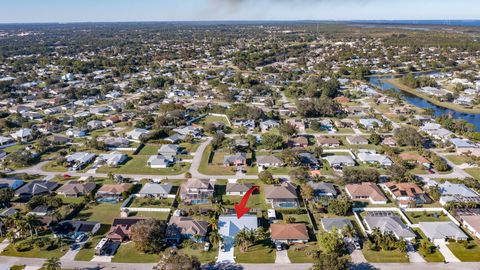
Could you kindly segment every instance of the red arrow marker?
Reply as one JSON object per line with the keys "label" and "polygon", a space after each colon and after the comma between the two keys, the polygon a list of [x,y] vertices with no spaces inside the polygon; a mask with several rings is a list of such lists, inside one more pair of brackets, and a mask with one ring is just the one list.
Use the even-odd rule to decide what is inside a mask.
{"label": "red arrow marker", "polygon": [[254,190],[258,190],[260,188],[257,186],[253,186],[248,190],[241,200],[241,201],[239,204],[235,204],[234,206],[236,213],[238,219],[239,219],[251,209],[249,208],[247,208],[246,205],[250,196],[251,196]]}

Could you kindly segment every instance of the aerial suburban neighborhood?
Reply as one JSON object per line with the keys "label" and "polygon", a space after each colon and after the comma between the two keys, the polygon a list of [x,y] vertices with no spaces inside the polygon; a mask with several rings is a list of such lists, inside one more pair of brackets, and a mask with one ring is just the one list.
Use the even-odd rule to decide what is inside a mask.
{"label": "aerial suburban neighborhood", "polygon": [[478,25],[433,25],[361,22],[327,23],[301,21],[289,23],[274,22],[172,23],[0,24],[0,269],[273,269],[479,269],[480,263],[480,29]]}

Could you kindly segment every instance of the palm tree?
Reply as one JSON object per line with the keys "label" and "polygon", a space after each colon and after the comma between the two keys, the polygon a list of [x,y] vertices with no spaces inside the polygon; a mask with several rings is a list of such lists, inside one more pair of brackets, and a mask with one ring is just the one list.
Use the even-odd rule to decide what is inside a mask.
{"label": "palm tree", "polygon": [[347,237],[352,238],[355,234],[355,232],[352,226],[349,225],[347,226],[343,229],[343,234]]}
{"label": "palm tree", "polygon": [[218,222],[216,218],[214,217],[216,216],[212,216],[212,218],[211,216],[208,222],[210,227],[211,227],[212,231],[217,231],[218,229]]}
{"label": "palm tree", "polygon": [[218,230],[212,230],[209,235],[209,240],[212,245],[216,245],[220,243],[222,241],[222,237],[219,233]]}
{"label": "palm tree", "polygon": [[215,213],[216,215],[220,215],[224,213],[225,212],[225,208],[222,204],[218,203],[220,204],[215,204]]}
{"label": "palm tree", "polygon": [[235,244],[239,246],[240,247],[240,251],[243,252],[247,251],[248,247],[255,243],[255,232],[254,230],[242,229],[243,230],[239,231],[235,238]]}
{"label": "palm tree", "polygon": [[24,219],[28,227],[30,232],[30,235],[33,239],[33,234],[37,235],[38,234],[37,227],[39,225],[39,221],[37,216],[35,215],[26,215]]}
{"label": "palm tree", "polygon": [[46,259],[48,260],[44,263],[42,268],[46,270],[61,270],[61,263],[59,258],[53,257],[48,259]]}

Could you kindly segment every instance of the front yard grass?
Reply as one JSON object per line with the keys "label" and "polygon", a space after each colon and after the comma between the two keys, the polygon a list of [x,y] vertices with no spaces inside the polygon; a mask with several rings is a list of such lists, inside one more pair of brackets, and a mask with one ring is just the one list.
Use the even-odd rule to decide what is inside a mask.
{"label": "front yard grass", "polygon": [[[426,253],[425,250],[420,249],[422,248],[417,248],[419,254],[428,262],[444,262],[444,258],[440,251],[435,246],[434,252],[432,253]],[[413,230],[417,235],[417,240],[419,236],[420,239],[428,240],[424,233],[422,232],[420,228],[413,228]]]}
{"label": "front yard grass", "polygon": [[296,245],[290,246],[287,252],[289,258],[292,263],[313,263],[317,260],[308,255],[309,252],[320,250],[316,243],[308,243],[310,244],[302,245]]}
{"label": "front yard grass", "polygon": [[456,165],[460,165],[466,163],[467,163],[472,159],[466,156],[460,155],[447,155],[446,158],[450,161]]}
{"label": "front yard grass", "polygon": [[244,252],[241,252],[238,246],[235,247],[234,254],[236,258],[235,261],[238,263],[274,263],[276,256],[276,252],[272,246],[271,242],[268,240],[261,242],[248,248],[248,250]]}
{"label": "front yard grass", "polygon": [[386,251],[383,250],[379,251],[373,251],[371,250],[363,249],[363,253],[368,262],[375,263],[408,263],[409,261],[407,254],[398,250]]}
{"label": "front yard grass", "polygon": [[137,250],[133,242],[129,242],[127,243],[121,244],[115,255],[111,261],[115,263],[154,263],[158,262],[160,258],[160,254],[146,254]]}
{"label": "front yard grass", "polygon": [[211,247],[211,249],[207,252],[206,253],[203,249],[204,247],[204,243],[193,244],[195,245],[192,247],[184,247],[179,250],[179,252],[184,254],[198,258],[200,262],[205,263],[213,262],[215,261],[217,256],[218,256],[218,248],[215,246]]}
{"label": "front yard grass", "polygon": [[464,171],[471,175],[475,179],[480,181],[480,168],[467,168],[465,169],[464,170]]}
{"label": "front yard grass", "polygon": [[89,238],[87,242],[83,247],[76,255],[74,260],[81,261],[89,261],[93,259],[95,252],[95,248],[98,243],[105,235],[109,230],[110,229],[110,225],[102,225],[99,231],[93,236]]}
{"label": "front yard grass", "polygon": [[460,260],[466,262],[475,262],[480,261],[480,246],[478,241],[469,241],[469,248],[465,248],[463,244],[456,242],[452,242],[447,244],[447,245],[454,255]]}

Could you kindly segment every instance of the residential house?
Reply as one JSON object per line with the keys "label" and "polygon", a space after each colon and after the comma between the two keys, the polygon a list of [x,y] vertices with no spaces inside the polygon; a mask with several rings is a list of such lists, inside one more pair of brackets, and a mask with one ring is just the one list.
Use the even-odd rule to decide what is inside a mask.
{"label": "residential house", "polygon": [[70,128],[66,131],[66,135],[70,137],[77,138],[81,138],[86,136],[87,135],[87,131],[86,130],[75,127],[71,128]]}
{"label": "residential house", "polygon": [[366,130],[372,130],[376,129],[380,127],[383,127],[383,123],[377,119],[371,118],[367,119],[360,119],[359,122]]}
{"label": "residential house", "polygon": [[402,153],[398,155],[399,158],[405,161],[414,161],[416,164],[424,166],[425,168],[429,169],[432,167],[432,163],[426,158],[416,153]]}
{"label": "residential house", "polygon": [[148,166],[151,168],[166,168],[174,164],[174,161],[165,157],[165,156],[158,154],[159,155],[154,155],[150,156],[147,162],[147,166]]}
{"label": "residential house", "polygon": [[451,136],[453,133],[448,130],[444,128],[439,124],[430,122],[426,122],[422,127],[421,125],[420,130],[426,133],[430,136],[436,139],[441,140],[446,142]]}
{"label": "residential house", "polygon": [[331,155],[324,157],[324,158],[332,168],[336,170],[340,170],[344,167],[348,167],[355,166],[355,162],[352,157],[345,155]]}
{"label": "residential house", "polygon": [[99,201],[103,201],[104,198],[109,199],[115,198],[117,201],[122,197],[122,193],[125,193],[129,191],[133,186],[133,184],[127,183],[122,183],[120,184],[106,184],[100,187],[96,193],[96,198],[101,200]]}
{"label": "residential house", "polygon": [[386,204],[388,200],[386,196],[382,192],[378,186],[374,183],[368,182],[364,182],[360,184],[348,184],[345,186],[345,190],[349,197],[354,201],[361,201],[368,202],[374,204]]}
{"label": "residential house", "polygon": [[158,151],[158,154],[161,155],[170,160],[175,160],[175,156],[181,153],[181,148],[179,145],[171,144],[165,144],[161,146]]}
{"label": "residential house", "polygon": [[425,191],[424,191],[416,184],[411,182],[399,183],[392,182],[388,182],[382,185],[385,191],[386,191],[391,195],[393,199],[397,201],[401,208],[405,208],[410,207],[417,204],[428,204],[433,202],[428,196]]}
{"label": "residential house", "polygon": [[131,143],[131,141],[125,138],[119,137],[103,137],[98,139],[98,140],[102,141],[109,150],[125,149],[130,147]]}
{"label": "residential house", "polygon": [[461,220],[463,226],[472,234],[476,236],[474,237],[480,238],[480,215],[463,215],[459,216],[459,218],[460,222]]}
{"label": "residential house", "polygon": [[185,126],[181,127],[173,129],[173,131],[184,136],[190,135],[191,136],[195,138],[201,138],[203,134],[202,128],[197,126]]}
{"label": "residential house", "polygon": [[259,168],[266,169],[272,167],[280,167],[283,165],[283,161],[277,157],[272,155],[269,155],[265,156],[258,156],[257,159],[257,165]]}
{"label": "residential house", "polygon": [[288,141],[288,146],[291,147],[300,147],[304,148],[308,146],[309,145],[309,141],[307,137],[303,136],[295,136],[297,137],[290,138]]}
{"label": "residential house", "polygon": [[299,153],[299,160],[301,165],[310,167],[310,168],[314,169],[318,169],[320,165],[320,163],[318,159],[312,154],[307,152],[302,152],[304,153]]}
{"label": "residential house", "polygon": [[396,144],[396,140],[392,137],[385,137],[382,141],[381,145],[386,145],[390,147],[394,147],[398,144]]}
{"label": "residential house", "polygon": [[126,133],[126,138],[131,139],[131,140],[139,142],[143,138],[149,134],[149,131],[145,129],[137,128],[134,129]]}
{"label": "residential house", "polygon": [[92,120],[88,122],[87,121],[87,126],[89,130],[92,130],[101,129],[105,127],[106,127],[106,123],[104,121],[96,120]]}
{"label": "residential house", "polygon": [[35,196],[48,195],[52,194],[59,184],[56,182],[37,180],[33,180],[35,181],[28,182],[24,185],[15,191],[15,196],[22,197],[30,197]]}
{"label": "residential house", "polygon": [[5,148],[15,144],[15,142],[13,138],[9,137],[0,136],[0,148]]}
{"label": "residential house", "polygon": [[213,195],[214,191],[214,187],[210,180],[206,179],[190,178],[180,186],[180,197],[183,202],[194,204],[200,204],[207,203]]}
{"label": "residential house", "polygon": [[77,236],[81,234],[90,235],[95,235],[101,227],[101,223],[97,222],[88,221],[74,220],[62,220],[57,225],[52,228],[52,231],[57,238],[70,238],[74,240]]}
{"label": "residential house", "polygon": [[131,229],[133,225],[142,220],[144,219],[140,218],[115,218],[109,231],[106,237],[108,239],[111,241],[116,242],[123,242],[130,241],[131,239]]}
{"label": "residential house", "polygon": [[415,239],[416,235],[408,226],[404,224],[399,216],[391,215],[393,216],[373,216],[367,214],[364,220],[368,232],[372,232],[373,229],[377,228],[383,233],[392,233],[398,240],[403,239],[407,241],[411,241],[411,240]]}
{"label": "residential house", "polygon": [[39,205],[27,213],[27,215],[33,215],[39,217],[44,217],[48,216],[52,214],[54,210],[52,207],[45,205]]}
{"label": "residential house", "polygon": [[24,183],[24,181],[19,179],[12,179],[4,178],[0,178],[0,189],[5,188],[9,188],[13,190],[16,190],[21,187]]}
{"label": "residential house", "polygon": [[266,132],[273,128],[278,128],[280,125],[279,121],[270,119],[263,121],[260,122],[259,126],[262,132]]}
{"label": "residential house", "polygon": [[341,143],[338,139],[334,138],[330,138],[321,136],[319,137],[317,137],[317,141],[318,145],[323,146],[321,147],[326,147],[335,148],[340,146],[341,144]]}
{"label": "residential house", "polygon": [[146,183],[138,193],[138,196],[142,197],[155,198],[175,198],[175,194],[170,194],[172,193],[173,185],[169,184],[168,184]]}
{"label": "residential house", "polygon": [[468,236],[453,222],[419,222],[418,226],[423,232],[428,239],[435,244],[445,243],[447,240],[451,239],[456,241],[463,240],[467,240]]}
{"label": "residential house", "polygon": [[242,152],[238,152],[234,155],[228,155],[224,156],[224,166],[244,166],[247,164],[247,160],[246,153]]}
{"label": "residential house", "polygon": [[254,185],[250,184],[232,183],[227,183],[226,190],[226,195],[238,196],[242,196]]}
{"label": "residential house", "polygon": [[364,149],[360,149],[358,154],[357,155],[358,159],[362,162],[370,164],[378,164],[385,167],[392,166],[393,162],[390,158],[385,155],[381,154],[377,154],[376,151],[372,150]]}
{"label": "residential house", "polygon": [[272,205],[273,208],[296,208],[299,206],[296,188],[292,184],[288,182],[284,182],[284,183],[276,185],[271,185],[265,186],[264,190],[266,201],[267,203]]}
{"label": "residential house", "polygon": [[16,140],[19,141],[23,142],[27,142],[32,139],[33,139],[33,130],[28,128],[22,128],[17,131],[11,134],[10,136]]}
{"label": "residential house", "polygon": [[61,186],[56,192],[57,194],[62,195],[66,197],[78,197],[83,196],[90,193],[94,191],[97,185],[93,182],[91,182],[69,181],[69,182]]}
{"label": "residential house", "polygon": [[325,197],[334,198],[336,197],[338,193],[335,187],[332,183],[320,182],[316,182],[310,181],[306,183],[311,187],[312,187],[313,191],[315,197]]}
{"label": "residential house", "polygon": [[126,154],[119,152],[115,151],[110,153],[105,154],[101,154],[97,157],[96,162],[98,164],[105,164],[109,166],[118,166],[122,164],[126,161],[127,161],[128,157]]}
{"label": "residential house", "polygon": [[346,139],[349,144],[354,145],[366,145],[370,142],[367,139],[362,136],[356,135],[352,136],[347,136]]}
{"label": "residential house", "polygon": [[446,182],[438,184],[438,188],[441,195],[440,202],[443,206],[449,202],[473,202],[480,203],[480,197],[478,193],[463,184],[457,184],[446,181]]}
{"label": "residential house", "polygon": [[69,167],[74,170],[78,170],[83,168],[94,160],[96,156],[96,154],[84,152],[77,152],[70,155],[66,156],[66,161]]}
{"label": "residential house", "polygon": [[196,242],[203,242],[207,240],[206,238],[209,224],[205,221],[200,220],[196,220],[190,217],[172,216],[169,221],[165,237],[167,241],[175,241],[176,243],[180,243],[182,239],[189,239]]}
{"label": "residential house", "polygon": [[304,121],[300,119],[288,119],[287,122],[291,124],[293,126],[300,132],[304,132],[306,128],[306,125]]}
{"label": "residential house", "polygon": [[290,244],[305,243],[309,241],[309,236],[307,228],[304,223],[298,223],[286,224],[276,223],[270,225],[270,237],[274,243],[283,243]]}
{"label": "residential house", "polygon": [[[223,215],[219,216],[218,221],[218,231],[221,237],[222,237],[223,243],[230,243],[225,246],[225,252],[233,252],[235,236],[243,229],[255,231],[258,227],[258,219],[256,215],[250,215],[246,214],[239,219],[236,215]],[[231,260],[234,259],[227,256],[226,260]],[[219,257],[219,260],[223,260],[224,258]]]}

